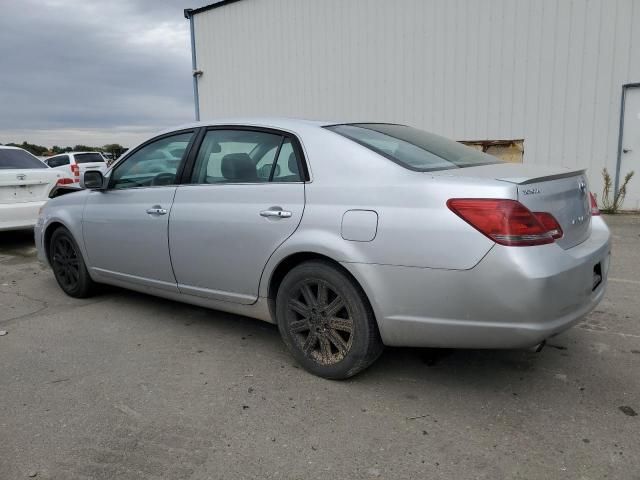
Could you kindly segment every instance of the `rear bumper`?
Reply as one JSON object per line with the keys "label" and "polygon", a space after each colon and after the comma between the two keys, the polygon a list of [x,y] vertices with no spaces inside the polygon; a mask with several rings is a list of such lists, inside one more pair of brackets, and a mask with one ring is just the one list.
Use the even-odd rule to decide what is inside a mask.
{"label": "rear bumper", "polygon": [[[591,237],[578,246],[565,250],[554,244],[535,247],[504,247],[496,245],[477,266],[469,270],[444,270],[364,264],[344,264],[362,284],[372,304],[384,343],[391,346],[470,348],[519,348],[532,346],[561,332],[576,323],[602,300],[606,289],[610,250],[610,235],[605,223],[599,218],[594,218]],[[601,266],[602,282],[593,290],[594,266]]]}
{"label": "rear bumper", "polygon": [[30,228],[34,227],[38,217],[39,209],[46,203],[46,199],[42,201],[7,204],[0,204],[0,231],[16,230]]}

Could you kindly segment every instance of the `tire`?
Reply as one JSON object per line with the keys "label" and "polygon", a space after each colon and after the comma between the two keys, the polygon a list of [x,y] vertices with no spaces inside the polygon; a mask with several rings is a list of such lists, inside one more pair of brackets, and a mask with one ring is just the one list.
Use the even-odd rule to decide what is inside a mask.
{"label": "tire", "polygon": [[276,299],[276,315],[279,330],[285,344],[298,363],[309,372],[328,379],[345,379],[355,375],[371,365],[382,352],[383,346],[371,307],[360,287],[346,274],[328,262],[320,261],[309,261],[294,267],[284,278],[279,287]]}
{"label": "tire", "polygon": [[95,283],[90,277],[80,250],[77,244],[70,233],[66,228],[60,227],[52,234],[49,245],[49,260],[53,270],[56,279],[60,287],[67,295],[77,298],[86,298],[92,295],[95,290]]}

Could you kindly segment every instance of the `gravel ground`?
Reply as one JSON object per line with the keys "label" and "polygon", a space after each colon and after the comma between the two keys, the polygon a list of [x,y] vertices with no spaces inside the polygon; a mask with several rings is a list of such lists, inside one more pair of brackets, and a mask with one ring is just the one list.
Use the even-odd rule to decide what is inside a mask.
{"label": "gravel ground", "polygon": [[314,377],[297,367],[285,351],[274,326],[250,319],[198,308],[112,288],[89,300],[70,299],[59,290],[50,271],[37,263],[30,233],[0,233],[0,329],[9,332],[0,338],[0,479],[40,478],[143,479],[270,478],[299,479],[419,478],[640,479],[640,358],[640,216],[626,215],[606,218],[613,230],[614,252],[608,292],[603,303],[578,326],[555,338],[542,352],[403,349],[388,349],[370,370],[346,382],[333,382]]}

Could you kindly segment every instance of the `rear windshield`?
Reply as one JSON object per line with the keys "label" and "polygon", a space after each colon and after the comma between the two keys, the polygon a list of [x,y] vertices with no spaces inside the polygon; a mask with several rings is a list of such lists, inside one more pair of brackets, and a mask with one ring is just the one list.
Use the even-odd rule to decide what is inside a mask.
{"label": "rear windshield", "polygon": [[105,161],[101,154],[97,153],[84,153],[80,154],[74,154],[75,161],[79,164],[86,163],[90,163],[103,162]]}
{"label": "rear windshield", "polygon": [[4,149],[0,148],[0,169],[41,169],[48,168],[45,164],[29,153],[23,150],[15,149]]}
{"label": "rear windshield", "polygon": [[352,140],[389,159],[409,169],[417,171],[431,171],[470,167],[492,164],[503,163],[499,159],[443,137],[410,127],[406,126],[390,124],[344,124],[325,127]]}

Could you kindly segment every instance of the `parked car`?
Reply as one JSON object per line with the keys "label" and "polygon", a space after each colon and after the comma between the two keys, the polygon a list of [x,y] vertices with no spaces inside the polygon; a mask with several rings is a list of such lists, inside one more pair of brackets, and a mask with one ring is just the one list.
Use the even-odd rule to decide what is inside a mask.
{"label": "parked car", "polygon": [[[276,322],[286,345],[303,368],[326,378],[348,378],[373,363],[384,346],[479,348],[521,348],[535,346],[573,325],[600,302],[605,292],[610,253],[610,234],[590,195],[584,170],[510,164],[441,137],[406,126],[387,124],[340,124],[293,120],[251,120],[193,124],[163,133],[134,148],[108,172],[86,171],[81,182],[88,189],[53,199],[44,208],[35,231],[39,258],[50,265],[63,292],[75,297],[88,297],[101,282],[172,299]],[[169,148],[179,162],[168,164],[161,152]]]}
{"label": "parked car", "polygon": [[108,167],[105,159],[100,152],[70,152],[53,156],[46,159],[45,163],[52,168],[64,171],[71,175],[77,184],[83,171],[90,170],[97,170],[106,173]]}
{"label": "parked car", "polygon": [[56,184],[65,184],[74,182],[71,178],[58,171],[51,169],[41,161],[28,152],[18,147],[0,146],[0,231],[23,229],[33,227],[38,217],[38,211],[48,199],[49,193]]}

